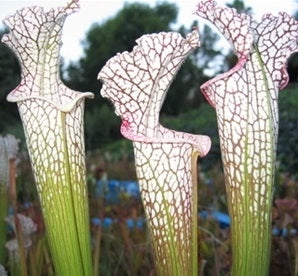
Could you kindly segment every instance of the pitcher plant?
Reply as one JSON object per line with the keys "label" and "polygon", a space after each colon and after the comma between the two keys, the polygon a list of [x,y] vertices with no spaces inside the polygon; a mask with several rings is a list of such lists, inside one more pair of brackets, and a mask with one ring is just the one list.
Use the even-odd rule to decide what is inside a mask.
{"label": "pitcher plant", "polygon": [[201,89],[207,99],[216,110],[227,194],[229,211],[232,222],[232,246],[233,256],[232,275],[238,276],[245,275],[268,275],[270,256],[271,232],[271,213],[275,174],[276,152],[278,129],[278,91],[287,85],[288,77],[285,67],[286,61],[290,54],[298,50],[297,42],[298,36],[298,22],[285,13],[279,13],[278,17],[270,14],[264,15],[260,23],[253,20],[249,15],[237,13],[235,9],[218,6],[215,1],[207,0],[199,3],[196,11],[197,15],[208,20],[216,26],[219,30],[232,44],[239,61],[231,70],[210,80],[202,85]]}
{"label": "pitcher plant", "polygon": [[209,137],[184,133],[165,128],[159,122],[159,114],[168,89],[179,68],[189,53],[195,48],[199,46],[199,39],[197,29],[184,38],[180,34],[172,32],[145,35],[138,39],[137,43],[132,52],[123,52],[110,59],[102,69],[98,76],[103,82],[101,95],[111,100],[115,107],[115,113],[122,118],[121,132],[124,137],[133,141],[136,170],[140,188],[142,200],[150,231],[153,244],[156,265],[159,275],[198,275],[197,224],[197,156],[205,156],[210,148],[210,141]]}
{"label": "pitcher plant", "polygon": [[66,87],[60,79],[59,68],[59,52],[61,44],[62,27],[67,16],[79,9],[77,1],[73,1],[65,7],[54,8],[47,11],[40,7],[30,7],[19,10],[13,15],[6,18],[4,22],[10,30],[9,34],[4,35],[2,41],[10,47],[18,57],[22,71],[20,84],[7,96],[7,100],[17,103],[23,125],[32,166],[45,222],[46,230],[56,275],[91,275],[91,261],[89,223],[87,195],[85,176],[85,156],[83,128],[84,99],[93,97],[93,93],[83,93],[74,91]]}

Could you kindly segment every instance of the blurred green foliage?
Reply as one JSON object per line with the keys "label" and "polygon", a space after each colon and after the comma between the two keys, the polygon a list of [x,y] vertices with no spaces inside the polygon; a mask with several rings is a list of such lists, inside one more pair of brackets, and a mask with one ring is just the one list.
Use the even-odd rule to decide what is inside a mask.
{"label": "blurred green foliage", "polygon": [[[17,105],[6,102],[6,95],[18,85],[20,81],[20,68],[16,57],[8,47],[2,43],[0,43],[0,102],[1,106],[0,111],[0,133],[9,133],[14,135],[18,137],[21,132],[22,128],[17,108]],[[0,29],[0,40],[7,31]]]}
{"label": "blurred green foliage", "polygon": [[298,129],[298,112],[297,114],[298,106],[298,84],[290,86],[279,93],[279,134],[278,145],[277,158],[279,162],[279,169],[284,172],[294,176],[298,179],[298,137],[297,133]]}
{"label": "blurred green foliage", "polygon": [[176,130],[190,133],[195,134],[206,135],[212,138],[212,144],[211,151],[204,158],[199,160],[204,171],[211,169],[215,165],[220,161],[220,149],[215,109],[207,103],[202,103],[199,108],[190,110],[188,112],[180,114],[178,117],[172,117],[165,115],[161,117],[161,123],[165,126],[172,129]]}
{"label": "blurred green foliage", "polygon": [[[66,68],[67,74],[66,82],[73,88],[80,91],[91,91],[98,94],[101,85],[97,79],[97,75],[108,59],[112,57],[118,52],[131,51],[135,44],[135,40],[144,34],[153,32],[170,31],[170,24],[176,21],[178,10],[175,4],[165,3],[159,3],[153,8],[146,4],[137,3],[127,4],[117,14],[101,24],[95,22],[87,32],[85,40],[83,41],[84,55],[80,58],[78,62],[72,63]],[[103,103],[93,103],[97,105]]]}

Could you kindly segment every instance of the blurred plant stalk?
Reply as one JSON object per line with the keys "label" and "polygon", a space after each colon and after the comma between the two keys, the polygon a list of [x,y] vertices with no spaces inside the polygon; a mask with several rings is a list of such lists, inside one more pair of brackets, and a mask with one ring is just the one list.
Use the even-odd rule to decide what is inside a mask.
{"label": "blurred plant stalk", "polygon": [[0,136],[0,230],[1,228],[0,235],[0,264],[5,265],[7,260],[7,255],[6,251],[5,244],[7,240],[7,230],[6,232],[7,226],[5,220],[8,215],[9,199],[9,192],[13,180],[15,184],[15,166],[16,156],[19,148],[18,145],[18,140],[12,135],[7,135],[5,136]]}
{"label": "blurred plant stalk", "polygon": [[31,275],[35,276],[36,274],[32,269],[30,274],[28,270],[27,263],[28,252],[31,248],[32,244],[31,235],[37,230],[37,226],[30,217],[27,217],[14,211],[14,215],[9,215],[6,219],[6,221],[12,230],[14,234],[14,238],[10,239],[5,245],[8,250],[9,254],[9,270],[12,276],[23,275],[21,276]]}
{"label": "blurred plant stalk", "polygon": [[182,275],[198,275],[198,245],[197,222],[197,157],[206,155],[210,148],[210,141],[209,137],[184,133],[164,128],[159,122],[159,114],[167,91],[178,70],[189,53],[199,45],[198,31],[195,30],[184,38],[179,34],[174,32],[145,35],[138,39],[137,43],[132,52],[123,52],[110,59],[102,69],[98,76],[103,82],[101,94],[111,100],[115,107],[115,113],[122,118],[121,132],[124,137],[133,141],[136,169],[142,200],[151,234],[157,271],[161,275],[181,276]]}
{"label": "blurred plant stalk", "polygon": [[7,100],[13,102],[17,102],[24,129],[31,162],[36,182],[45,223],[47,236],[56,274],[62,276],[69,275],[86,276],[92,274],[90,242],[88,201],[85,174],[85,158],[83,121],[84,107],[84,99],[93,97],[93,93],[83,93],[74,91],[66,87],[60,79],[59,66],[59,52],[61,44],[62,27],[67,16],[79,9],[77,1],[73,1],[65,7],[61,7],[45,11],[40,7],[33,7],[25,8],[6,18],[4,22],[10,30],[9,34],[4,35],[2,41],[12,49],[19,59],[22,71],[20,85],[8,95]]}
{"label": "blurred plant stalk", "polygon": [[[0,189],[0,229],[2,229],[0,232],[0,264],[4,265],[6,262],[7,255],[6,252],[5,245],[7,238],[7,233],[6,229],[7,227],[5,221],[5,217],[7,216],[8,212],[8,193],[6,188],[5,190],[2,186]],[[3,185],[1,184],[0,184],[1,186]]]}
{"label": "blurred plant stalk", "polygon": [[297,42],[298,36],[298,22],[285,13],[280,13],[277,17],[270,14],[264,15],[260,23],[256,22],[248,15],[240,14],[234,9],[217,6],[216,1],[206,0],[199,3],[196,13],[214,24],[226,37],[232,44],[238,57],[238,63],[229,71],[210,80],[201,86],[202,91],[208,100],[216,109],[229,210],[232,222],[232,246],[233,256],[232,275],[238,276],[247,275],[268,275],[270,262],[272,202],[275,176],[276,151],[278,131],[278,96],[279,90],[285,87],[289,79],[285,68],[286,60],[293,52],[298,50]]}

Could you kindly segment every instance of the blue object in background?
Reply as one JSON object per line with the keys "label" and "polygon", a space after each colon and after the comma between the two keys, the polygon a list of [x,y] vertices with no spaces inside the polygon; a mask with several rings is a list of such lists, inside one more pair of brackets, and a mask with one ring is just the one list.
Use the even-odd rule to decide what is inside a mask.
{"label": "blue object in background", "polygon": [[119,203],[121,192],[122,194],[124,193],[131,197],[138,198],[140,197],[140,193],[138,183],[135,181],[129,181],[109,180],[107,181],[103,180],[99,180],[96,184],[96,197],[98,197],[103,196],[108,204],[115,204]]}
{"label": "blue object in background", "polygon": [[135,223],[134,219],[127,219],[126,221],[126,225],[128,229],[133,229],[135,227]]}
{"label": "blue object in background", "polygon": [[[198,213],[202,220],[203,219],[211,218],[217,221],[222,229],[227,229],[230,225],[230,218],[228,214],[217,211],[207,212],[209,211],[202,211]],[[134,219],[130,218],[126,219],[126,225],[129,230],[138,229],[144,229],[146,224],[146,219],[143,217],[139,217]],[[272,235],[277,236],[285,237],[290,236],[294,236],[298,234],[298,233],[297,229],[290,229],[284,228],[280,229],[276,227],[275,226],[272,230]],[[103,220],[103,225],[102,225],[104,229],[107,229],[117,222],[117,220],[115,220],[109,217],[105,217]],[[95,226],[100,226],[101,224],[101,219],[97,217],[93,217],[90,222]]]}
{"label": "blue object in background", "polygon": [[140,197],[140,192],[138,183],[135,181],[123,181],[122,180],[121,185],[123,192],[127,193],[129,196],[134,197]]}
{"label": "blue object in background", "polygon": [[108,186],[108,181],[106,180],[98,180],[96,183],[95,191],[95,195],[96,197],[105,196],[106,192],[107,194]]}
{"label": "blue object in background", "polygon": [[[230,218],[228,214],[217,211],[210,211],[212,212],[205,211],[201,211],[200,213],[199,211],[199,215],[202,219],[206,219],[209,217],[216,220],[220,225],[221,228],[224,229],[229,227],[231,223],[231,222]],[[280,229],[276,227],[273,227],[272,231],[272,235],[277,236],[285,237],[290,236],[294,236],[298,234],[298,230],[293,228],[289,229],[288,228],[284,228]]]}
{"label": "blue object in background", "polygon": [[[106,229],[110,227],[111,225],[112,227],[113,222],[114,222],[112,218],[107,217],[103,219],[103,222],[102,227]],[[91,223],[95,226],[100,226],[101,224],[101,219],[97,217],[93,217],[92,219],[91,217]]]}
{"label": "blue object in background", "polygon": [[216,220],[220,225],[220,227],[224,229],[230,226],[230,218],[228,214],[222,212],[216,211],[207,212],[209,211],[201,211],[200,213],[199,211],[199,216],[203,219],[207,219],[209,217]]}
{"label": "blue object in background", "polygon": [[145,218],[141,217],[139,217],[135,219],[126,219],[126,225],[130,230],[135,229],[144,229],[145,225]]}
{"label": "blue object in background", "polygon": [[[129,230],[138,229],[144,229],[146,221],[145,222],[145,218],[141,217],[139,217],[135,219],[130,218],[126,219],[126,225]],[[103,220],[103,225],[102,225],[104,229],[108,229],[110,227],[115,223],[118,221],[109,217],[105,217]],[[100,226],[101,224],[101,219],[97,217],[92,217],[91,220],[92,225],[96,226]]]}
{"label": "blue object in background", "polygon": [[141,229],[143,229],[145,226],[146,222],[145,218],[141,217],[139,217],[136,222],[136,228]]}
{"label": "blue object in background", "polygon": [[298,233],[297,229],[292,229],[294,228],[290,229],[284,228],[280,229],[276,227],[275,226],[272,230],[272,234],[276,236],[286,237],[287,236],[293,236],[298,234]]}
{"label": "blue object in background", "polygon": [[[124,193],[131,197],[136,198],[140,198],[140,193],[139,186],[137,182],[132,180],[124,181],[115,180],[101,180],[97,181],[96,186],[96,197],[104,196],[105,200],[107,204],[115,204],[119,203],[120,199],[120,195]],[[203,211],[199,212],[199,216],[203,219],[211,218],[218,222],[220,226],[220,228],[225,229],[230,226],[231,222],[229,215],[225,213],[218,211],[214,210],[212,211]],[[130,219],[130,218],[126,220],[126,226],[130,229],[139,228],[137,229],[142,229],[145,227],[146,221],[144,217],[140,217],[136,219]],[[289,229],[285,228],[281,229],[274,227],[272,230],[272,234],[276,236],[281,236],[283,237],[291,235],[298,235],[298,229]],[[110,218],[104,218],[103,223],[103,227],[106,228],[110,227],[115,221]],[[92,223],[95,225],[100,225],[100,218],[92,218]],[[213,183],[209,183],[210,185]]]}
{"label": "blue object in background", "polygon": [[230,223],[230,218],[228,214],[217,211],[212,211],[211,216],[216,220],[219,222],[221,228],[225,228],[229,227],[231,222]]}
{"label": "blue object in background", "polygon": [[108,183],[107,193],[105,195],[105,200],[110,204],[115,204],[119,202],[120,186],[120,181],[114,180],[109,180]]}

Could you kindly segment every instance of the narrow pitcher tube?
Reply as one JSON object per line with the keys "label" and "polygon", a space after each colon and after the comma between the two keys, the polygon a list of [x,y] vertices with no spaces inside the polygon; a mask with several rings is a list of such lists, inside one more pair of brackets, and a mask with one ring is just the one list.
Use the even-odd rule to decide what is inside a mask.
{"label": "narrow pitcher tube", "polygon": [[3,37],[3,41],[12,49],[19,59],[22,71],[21,84],[7,96],[8,101],[17,102],[25,133],[27,145],[36,182],[46,228],[47,235],[54,264],[56,275],[91,275],[91,263],[90,240],[87,194],[85,176],[85,156],[83,128],[84,98],[93,97],[93,93],[83,93],[74,91],[66,87],[60,79],[59,68],[59,52],[61,44],[61,34],[64,21],[68,15],[78,10],[78,1],[72,1],[69,5],[47,11],[40,7],[31,7],[22,9],[4,20],[11,32]]}
{"label": "narrow pitcher tube", "polygon": [[159,113],[169,86],[182,63],[191,50],[199,46],[198,32],[195,30],[184,39],[179,33],[160,33],[143,36],[137,40],[137,44],[132,51],[119,54],[109,60],[99,73],[99,79],[103,80],[102,96],[109,98],[114,104],[116,114],[122,118],[121,132],[124,137],[133,141],[136,170],[141,192],[142,199],[151,235],[155,256],[155,262],[159,275],[197,275],[198,268],[197,215],[197,157],[206,155],[210,148],[210,139],[205,136],[183,133],[165,128],[159,124]]}
{"label": "narrow pitcher tube", "polygon": [[232,220],[232,246],[233,256],[232,275],[238,276],[245,275],[268,275],[270,256],[271,234],[271,213],[275,174],[276,152],[278,129],[278,96],[279,90],[287,85],[288,77],[285,68],[286,61],[292,52],[297,51],[298,27],[298,22],[285,13],[280,13],[277,17],[270,14],[264,15],[260,23],[256,22],[248,15],[240,14],[234,9],[217,6],[216,1],[207,0],[199,3],[196,12],[199,16],[210,21],[220,30],[233,46],[239,62],[229,71],[210,80],[201,86],[202,91],[208,100],[216,109],[222,157],[228,201],[229,212]]}

